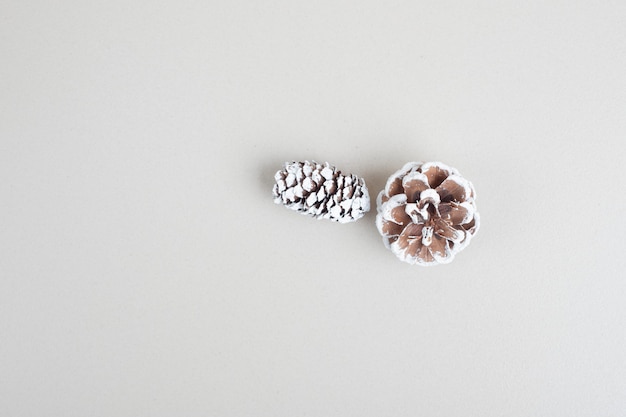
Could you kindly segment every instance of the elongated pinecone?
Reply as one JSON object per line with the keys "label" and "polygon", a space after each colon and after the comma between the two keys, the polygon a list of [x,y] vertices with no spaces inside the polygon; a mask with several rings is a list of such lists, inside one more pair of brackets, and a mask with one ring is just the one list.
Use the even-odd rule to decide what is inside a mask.
{"label": "elongated pinecone", "polygon": [[327,163],[321,164],[314,162],[305,161],[286,163],[284,169],[278,171],[275,175],[276,183],[273,188],[274,203],[282,204],[288,208],[319,219],[328,219],[342,223],[347,223],[360,219],[370,208],[370,202],[368,190],[363,179],[353,175],[345,175],[335,168]]}
{"label": "elongated pinecone", "polygon": [[378,196],[376,224],[385,244],[400,259],[411,264],[428,265],[450,263],[456,254],[466,247],[479,228],[479,216],[476,210],[475,200],[476,194],[472,184],[461,176],[458,171],[439,162],[412,162],[407,164],[389,178],[385,188]]}

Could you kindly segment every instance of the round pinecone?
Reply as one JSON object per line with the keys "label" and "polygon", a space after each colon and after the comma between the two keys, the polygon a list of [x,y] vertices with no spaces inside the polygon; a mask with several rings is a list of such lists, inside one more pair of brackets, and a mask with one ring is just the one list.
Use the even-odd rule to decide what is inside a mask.
{"label": "round pinecone", "polygon": [[370,202],[368,190],[363,179],[353,175],[345,175],[335,168],[327,163],[321,164],[314,162],[305,161],[286,163],[284,169],[278,171],[275,175],[276,183],[273,188],[274,203],[282,204],[288,208],[319,219],[328,219],[342,223],[347,223],[360,219],[370,208]]}
{"label": "round pinecone", "polygon": [[439,162],[410,162],[390,177],[383,191],[378,195],[376,224],[386,246],[402,261],[425,266],[451,262],[456,254],[466,247],[479,228],[479,216],[476,210],[475,200],[476,196],[473,185],[461,176],[458,171]]}

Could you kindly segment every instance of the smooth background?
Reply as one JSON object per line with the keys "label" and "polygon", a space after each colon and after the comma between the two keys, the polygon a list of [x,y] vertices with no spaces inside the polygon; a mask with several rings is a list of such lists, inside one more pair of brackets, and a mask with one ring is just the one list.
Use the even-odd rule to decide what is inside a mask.
{"label": "smooth background", "polygon": [[[622,1],[305,1],[4,1],[0,5],[0,415],[8,416],[623,416],[626,409],[626,199],[624,167],[626,131],[626,3]],[[374,212],[352,225],[311,220],[273,204],[270,195],[273,174],[286,159],[327,161],[366,178],[374,198],[389,174],[410,160],[440,160],[456,167],[476,185],[483,229],[451,265],[427,268],[405,266],[384,248],[374,226]]]}

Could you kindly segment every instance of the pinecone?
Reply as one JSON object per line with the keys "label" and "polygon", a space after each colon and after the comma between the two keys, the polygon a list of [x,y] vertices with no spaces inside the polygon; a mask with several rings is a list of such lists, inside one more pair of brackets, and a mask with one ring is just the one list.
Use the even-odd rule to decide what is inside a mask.
{"label": "pinecone", "polygon": [[476,194],[472,184],[461,176],[458,171],[439,162],[412,162],[407,164],[389,178],[385,188],[378,196],[376,224],[385,244],[400,259],[411,264],[426,265],[442,264],[451,262],[456,254],[466,247],[479,228],[479,216],[476,210],[475,200]]}
{"label": "pinecone", "polygon": [[353,175],[345,175],[335,168],[327,163],[321,164],[314,162],[305,161],[285,163],[285,168],[275,174],[276,183],[273,188],[274,203],[282,204],[288,208],[313,217],[346,223],[358,220],[370,209],[370,202],[368,190],[363,179]]}

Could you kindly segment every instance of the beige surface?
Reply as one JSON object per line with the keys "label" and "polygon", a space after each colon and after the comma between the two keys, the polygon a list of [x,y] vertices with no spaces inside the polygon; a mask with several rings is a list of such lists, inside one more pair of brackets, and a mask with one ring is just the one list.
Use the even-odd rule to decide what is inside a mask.
{"label": "beige surface", "polygon": [[[626,136],[626,4],[622,1],[455,2],[281,1],[61,2],[1,2],[0,17],[0,415],[14,416],[623,416],[626,409],[626,294],[624,141]],[[374,211],[355,224],[341,225],[305,218],[271,203],[272,175],[286,159],[326,160],[365,178],[374,197],[389,175],[409,160],[440,160],[458,168],[476,187],[483,226],[474,241],[452,264],[425,269],[402,264],[383,246],[374,225]]]}

